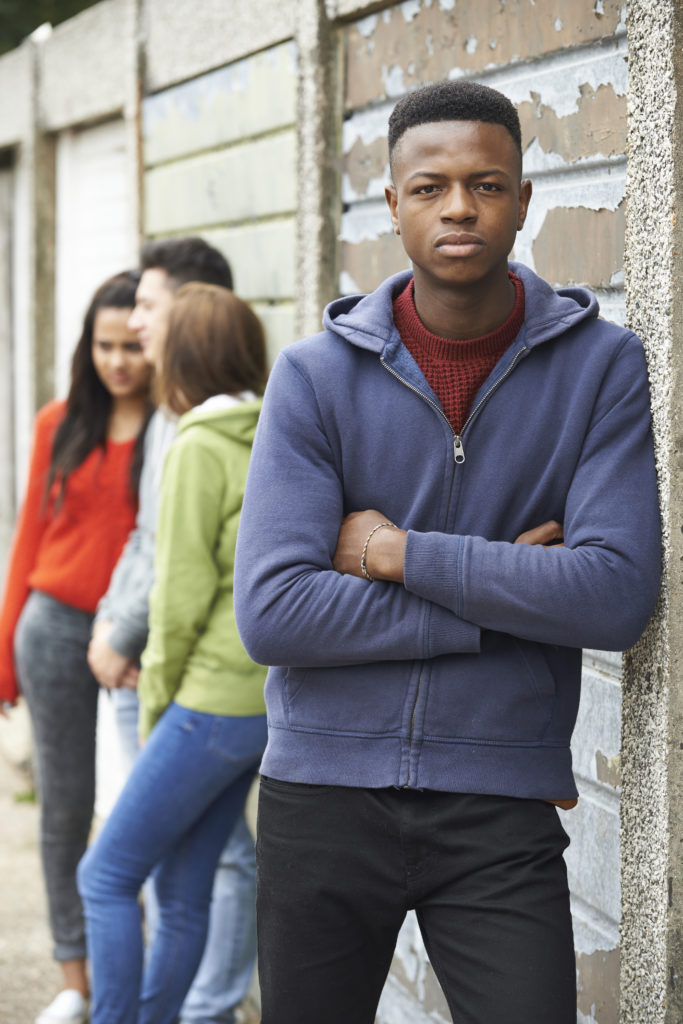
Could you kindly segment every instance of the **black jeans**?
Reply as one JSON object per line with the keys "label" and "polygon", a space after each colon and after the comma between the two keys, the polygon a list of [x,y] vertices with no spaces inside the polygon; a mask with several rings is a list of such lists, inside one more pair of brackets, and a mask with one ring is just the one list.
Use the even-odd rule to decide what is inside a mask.
{"label": "black jeans", "polygon": [[375,790],[287,783],[264,777],[260,789],[257,852],[258,945],[263,1024],[372,1024],[392,958],[397,935],[408,909],[415,909],[429,956],[456,1024],[576,1024],[575,964],[566,870],[562,854],[569,842],[553,806],[536,800],[391,789]]}

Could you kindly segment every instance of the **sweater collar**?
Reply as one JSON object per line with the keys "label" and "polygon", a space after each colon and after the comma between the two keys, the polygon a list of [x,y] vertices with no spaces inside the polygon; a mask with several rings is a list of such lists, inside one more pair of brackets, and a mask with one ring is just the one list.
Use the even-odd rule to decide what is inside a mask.
{"label": "sweater collar", "polygon": [[524,321],[525,309],[525,297],[523,284],[518,276],[509,271],[509,277],[515,288],[515,304],[509,316],[498,328],[480,337],[467,339],[450,339],[439,336],[429,331],[420,320],[414,301],[414,281],[410,280],[407,286],[394,301],[393,308],[394,320],[401,336],[409,336],[415,340],[420,349],[439,361],[457,361],[497,355],[506,349],[517,337]]}

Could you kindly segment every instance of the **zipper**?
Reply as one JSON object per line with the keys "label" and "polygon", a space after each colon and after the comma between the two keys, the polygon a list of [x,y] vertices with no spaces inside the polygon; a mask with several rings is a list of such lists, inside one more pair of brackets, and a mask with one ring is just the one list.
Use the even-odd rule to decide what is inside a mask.
{"label": "zipper", "polygon": [[[415,697],[411,714],[409,737],[409,751],[412,750],[415,728],[415,717],[420,693],[423,670],[423,662],[418,679]],[[408,779],[406,783],[402,788],[406,789],[410,787],[412,768],[410,762],[410,754],[409,752],[408,775]]]}
{"label": "zipper", "polygon": [[[510,374],[521,357],[527,350],[526,346],[522,346],[505,372],[488,390],[470,413],[459,434],[454,431],[448,419],[443,411],[435,402],[413,385],[407,381],[385,362],[384,357],[380,356],[381,365],[401,383],[434,409],[439,416],[445,421],[453,435],[453,455],[455,464],[460,465],[465,462],[465,455],[462,438],[466,429],[474,417],[494,392]],[[421,668],[411,715],[409,738],[409,747],[412,748],[415,728],[415,717],[421,688],[422,672]],[[401,788],[409,788],[411,776],[411,767],[409,763],[408,772],[408,782]]]}
{"label": "zipper", "polygon": [[522,346],[505,372],[488,390],[472,410],[459,433],[455,432],[442,409],[431,399],[417,388],[402,377],[385,362],[384,357],[380,357],[381,365],[400,382],[433,408],[446,423],[453,434],[453,453],[455,465],[460,465],[465,462],[465,455],[463,443],[463,436],[466,429],[474,417],[495,391],[510,374],[523,354],[527,351],[527,346]]}
{"label": "zipper", "polygon": [[493,393],[511,373],[520,358],[527,350],[526,346],[522,346],[513,359],[510,365],[502,376],[496,381],[492,385],[482,397],[479,402],[470,413],[462,428],[460,436],[454,433],[454,444],[455,460],[459,465],[465,461],[465,456],[462,444],[462,435],[473,418]]}

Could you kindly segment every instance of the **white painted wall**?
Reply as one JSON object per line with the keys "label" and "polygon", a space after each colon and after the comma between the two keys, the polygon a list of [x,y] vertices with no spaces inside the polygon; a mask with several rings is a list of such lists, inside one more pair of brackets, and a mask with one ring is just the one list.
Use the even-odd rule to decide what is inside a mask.
{"label": "white painted wall", "polygon": [[[129,135],[123,118],[80,130],[65,130],[58,136],[56,162],[55,385],[56,396],[65,396],[68,390],[71,357],[81,332],[83,317],[93,292],[110,274],[138,266],[137,238],[132,213],[137,207],[130,193],[131,181],[127,148]],[[100,700],[98,721],[96,814],[102,819],[108,815],[124,779],[113,714],[105,693]]]}
{"label": "white painted wall", "polygon": [[12,272],[12,327],[14,352],[13,371],[15,444],[15,507],[23,496],[29,457],[34,413],[33,404],[33,391],[34,369],[31,298],[32,294],[31,265],[33,254],[33,210],[30,200],[31,174],[31,157],[24,148],[18,147],[15,154],[13,185]]}
{"label": "white painted wall", "polygon": [[130,213],[134,206],[128,171],[127,134],[124,121],[120,119],[78,131],[68,129],[59,135],[57,146],[56,187],[56,220],[55,388],[57,396],[64,396],[68,388],[71,355],[79,337],[84,313],[95,288],[112,274],[136,266],[138,261],[137,240]]}
{"label": "white painted wall", "polygon": [[14,511],[14,449],[13,380],[12,376],[13,358],[11,284],[12,278],[12,252],[13,172],[11,167],[0,168],[0,573],[3,569],[12,531]]}

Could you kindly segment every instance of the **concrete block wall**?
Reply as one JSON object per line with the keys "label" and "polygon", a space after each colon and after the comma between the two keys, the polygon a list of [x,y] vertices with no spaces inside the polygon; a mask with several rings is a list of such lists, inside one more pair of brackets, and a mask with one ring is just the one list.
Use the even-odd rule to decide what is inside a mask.
{"label": "concrete block wall", "polygon": [[18,49],[0,57],[0,96],[2,100],[0,111],[0,147],[8,147],[16,145],[20,140],[25,139],[31,128],[33,120],[33,113],[32,109],[34,68],[32,59],[32,48],[30,42],[26,42]]}
{"label": "concrete block wall", "polygon": [[40,194],[41,185],[50,175],[50,151],[36,127],[39,78],[38,43],[28,38],[16,51],[0,56],[0,155],[4,192],[3,245],[5,256],[0,285],[6,301],[2,347],[2,361],[9,394],[5,394],[3,431],[0,440],[7,495],[2,514],[2,526],[5,542],[0,558],[4,562],[15,509],[23,486],[23,469],[27,463],[33,416],[36,408],[40,374],[37,357],[41,344],[41,312],[38,308],[37,293],[45,279],[40,253],[40,239],[49,220],[49,203],[47,215]]}
{"label": "concrete block wall", "polygon": [[252,303],[266,325],[271,359],[282,346],[294,340],[297,182],[295,117],[296,103],[296,47],[291,40],[150,96],[143,101],[143,147],[145,170],[144,233],[150,237],[199,233],[227,254],[233,268],[236,292]]}
{"label": "concrete block wall", "polygon": [[[136,0],[104,0],[56,27],[46,41],[41,53],[40,70],[39,118],[42,130],[53,131],[76,125],[84,125],[107,116],[118,115],[126,106],[130,96],[130,77],[133,70],[136,11]],[[77,87],[84,82],[88,83],[87,88]]]}
{"label": "concrete block wall", "polygon": [[[0,59],[0,148],[0,375],[2,379],[0,445],[0,567],[4,565],[13,526],[17,500],[17,459],[23,455],[31,420],[29,391],[31,387],[32,373],[30,353],[32,344],[28,321],[31,285],[28,271],[31,210],[27,201],[21,201],[28,193],[31,166],[34,84],[33,46],[29,42]],[[21,380],[25,394],[24,417],[22,411]]]}
{"label": "concrete block wall", "polygon": [[200,76],[210,70],[228,65],[250,54],[254,54],[294,37],[298,0],[286,0],[278,4],[269,0],[252,0],[248,3],[231,3],[224,0],[203,0],[199,5],[182,0],[138,0],[141,8],[141,36],[144,46],[146,92],[157,92],[171,85]]}

